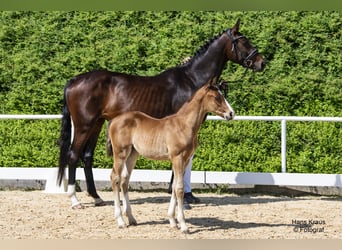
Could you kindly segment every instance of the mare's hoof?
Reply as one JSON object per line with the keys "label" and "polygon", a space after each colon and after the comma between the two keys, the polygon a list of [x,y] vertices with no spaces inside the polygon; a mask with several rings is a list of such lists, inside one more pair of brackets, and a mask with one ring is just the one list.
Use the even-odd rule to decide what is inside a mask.
{"label": "mare's hoof", "polygon": [[106,204],[102,199],[101,201],[97,201],[95,202],[95,206],[105,206]]}
{"label": "mare's hoof", "polygon": [[137,224],[138,223],[134,220],[135,221],[131,221],[130,220],[129,225],[136,226]]}

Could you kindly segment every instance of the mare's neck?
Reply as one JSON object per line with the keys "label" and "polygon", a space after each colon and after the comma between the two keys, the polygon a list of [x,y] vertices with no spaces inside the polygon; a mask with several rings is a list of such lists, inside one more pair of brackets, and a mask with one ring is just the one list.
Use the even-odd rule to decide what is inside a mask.
{"label": "mare's neck", "polygon": [[225,33],[224,33],[212,42],[205,51],[194,57],[187,69],[186,73],[188,76],[198,88],[202,86],[211,79],[215,78],[219,78],[228,60],[226,50],[227,44],[229,39]]}

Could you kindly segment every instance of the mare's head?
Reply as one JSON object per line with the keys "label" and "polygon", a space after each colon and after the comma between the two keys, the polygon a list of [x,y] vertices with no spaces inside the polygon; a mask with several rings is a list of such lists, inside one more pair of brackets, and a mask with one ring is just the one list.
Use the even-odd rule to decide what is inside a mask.
{"label": "mare's head", "polygon": [[217,85],[212,83],[213,82],[209,82],[203,87],[206,91],[206,93],[204,98],[205,108],[208,112],[212,112],[228,121],[233,119],[235,115],[234,111],[222,93]]}
{"label": "mare's head", "polygon": [[252,70],[257,71],[261,71],[265,68],[265,63],[263,58],[261,54],[259,54],[258,50],[252,46],[247,38],[239,32],[240,22],[239,18],[236,23],[232,28],[228,29],[226,33],[230,42],[227,45],[226,53],[228,58],[232,61]]}

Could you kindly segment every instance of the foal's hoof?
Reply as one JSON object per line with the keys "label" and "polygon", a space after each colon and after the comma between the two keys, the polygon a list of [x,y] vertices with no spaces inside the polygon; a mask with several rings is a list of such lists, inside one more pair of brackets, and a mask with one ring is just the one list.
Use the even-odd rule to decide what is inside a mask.
{"label": "foal's hoof", "polygon": [[70,207],[74,210],[84,209],[84,206],[80,203],[73,205]]}
{"label": "foal's hoof", "polygon": [[119,230],[120,229],[124,229],[127,228],[127,225],[125,224],[120,224],[122,225],[118,225]]}
{"label": "foal's hoof", "polygon": [[187,228],[183,230],[180,231],[184,234],[189,234],[189,230]]}
{"label": "foal's hoof", "polygon": [[176,229],[177,229],[177,224],[175,219],[174,218],[170,218],[169,220],[170,224],[170,227]]}

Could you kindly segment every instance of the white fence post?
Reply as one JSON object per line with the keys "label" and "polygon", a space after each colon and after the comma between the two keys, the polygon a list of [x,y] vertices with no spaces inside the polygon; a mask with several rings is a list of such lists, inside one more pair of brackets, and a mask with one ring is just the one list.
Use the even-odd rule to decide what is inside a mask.
{"label": "white fence post", "polygon": [[284,119],[282,120],[281,121],[281,169],[282,173],[286,173],[286,143],[287,145],[286,136],[286,120]]}

